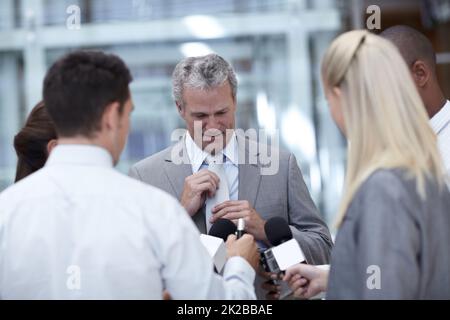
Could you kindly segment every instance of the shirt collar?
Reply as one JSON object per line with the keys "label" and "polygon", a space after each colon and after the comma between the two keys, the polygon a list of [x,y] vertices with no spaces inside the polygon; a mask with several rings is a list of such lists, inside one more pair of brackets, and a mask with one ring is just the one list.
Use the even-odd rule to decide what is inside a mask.
{"label": "shirt collar", "polygon": [[450,101],[447,101],[443,108],[430,119],[430,123],[433,129],[436,133],[437,135],[450,121]]}
{"label": "shirt collar", "polygon": [[[188,131],[185,140],[187,153],[191,163],[192,167],[194,173],[198,171],[208,155],[208,153],[197,146]],[[226,147],[220,152],[226,156],[226,162],[230,162],[237,167],[238,163],[238,148],[237,139],[234,131]]]}
{"label": "shirt collar", "polygon": [[108,167],[113,168],[113,160],[111,154],[105,149],[98,146],[92,145],[85,145],[65,144],[63,145],[58,145],[52,150],[46,163],[46,166],[58,165],[61,164],[78,165],[95,166]]}

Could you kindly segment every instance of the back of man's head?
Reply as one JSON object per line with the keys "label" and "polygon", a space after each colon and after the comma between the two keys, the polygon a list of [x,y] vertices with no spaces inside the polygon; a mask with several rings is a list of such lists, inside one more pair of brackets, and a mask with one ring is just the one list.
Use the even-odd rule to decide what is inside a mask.
{"label": "back of man's head", "polygon": [[436,56],[432,45],[429,39],[423,34],[411,27],[403,25],[396,25],[385,30],[379,35],[391,41],[399,50],[410,69],[416,61],[419,60],[426,62],[433,73],[436,66]]}
{"label": "back of man's head", "polygon": [[46,107],[60,137],[72,137],[78,135],[92,137],[100,128],[100,122],[106,107],[113,102],[119,102],[121,109],[130,96],[128,85],[133,80],[130,73],[124,62],[117,56],[97,51],[76,51],[65,56],[53,64],[49,70],[44,80],[43,96]]}

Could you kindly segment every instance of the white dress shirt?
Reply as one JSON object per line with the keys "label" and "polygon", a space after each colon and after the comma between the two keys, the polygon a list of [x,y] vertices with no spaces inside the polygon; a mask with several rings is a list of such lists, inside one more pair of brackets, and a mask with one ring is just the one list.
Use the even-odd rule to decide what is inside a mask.
{"label": "white dress shirt", "polygon": [[213,264],[207,252],[200,242],[197,229],[187,214],[174,198],[162,191],[121,174],[113,169],[110,153],[100,147],[81,145],[60,145],[53,150],[44,168],[7,189],[0,196],[0,298],[5,299],[161,299],[163,288],[167,289],[174,299],[255,299],[253,284],[255,273],[246,260],[240,257],[232,257],[226,264],[223,278],[213,272]]}
{"label": "white dress shirt", "polygon": [[[236,135],[234,132],[228,143],[221,153],[225,156],[223,165],[228,184],[230,200],[238,200],[238,189],[239,185],[238,180],[238,172],[239,174],[238,165],[238,145]],[[195,175],[199,170],[209,167],[205,160],[209,155],[208,153],[197,146],[188,132],[187,132],[185,140],[187,153],[192,167],[192,171]]]}
{"label": "white dress shirt", "polygon": [[438,145],[441,153],[445,168],[448,174],[450,174],[450,101],[448,101],[441,110],[431,118],[430,123],[432,127],[436,133],[438,138]]}

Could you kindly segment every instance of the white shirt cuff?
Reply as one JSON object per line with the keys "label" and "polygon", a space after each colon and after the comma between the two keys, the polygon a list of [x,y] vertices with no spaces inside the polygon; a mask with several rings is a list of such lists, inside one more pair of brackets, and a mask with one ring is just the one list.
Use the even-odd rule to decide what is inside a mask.
{"label": "white shirt cuff", "polygon": [[253,285],[255,278],[256,273],[249,263],[243,258],[239,256],[234,256],[229,258],[226,264],[224,269],[223,276],[225,280],[236,277],[248,284]]}

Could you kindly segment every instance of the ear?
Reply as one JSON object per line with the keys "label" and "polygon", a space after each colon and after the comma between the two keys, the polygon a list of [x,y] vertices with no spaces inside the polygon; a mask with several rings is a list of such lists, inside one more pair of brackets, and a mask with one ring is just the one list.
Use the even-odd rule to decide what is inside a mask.
{"label": "ear", "polygon": [[182,107],[180,103],[178,102],[176,102],[176,106],[179,113],[183,112],[182,111]]}
{"label": "ear", "polygon": [[414,81],[419,88],[422,88],[426,86],[430,78],[431,74],[428,66],[425,62],[421,60],[417,60],[413,65],[411,69]]}
{"label": "ear", "polygon": [[57,144],[57,139],[51,139],[47,144],[47,154],[49,155],[54,148],[55,147],[56,147],[58,143]]}
{"label": "ear", "polygon": [[176,104],[177,110],[181,117],[184,118],[185,112],[185,108],[180,104],[182,103],[176,102]]}
{"label": "ear", "polygon": [[236,111],[237,107],[237,98],[233,97],[232,98],[233,103],[232,106],[233,111]]}
{"label": "ear", "polygon": [[107,105],[103,114],[101,123],[102,125],[102,129],[110,130],[117,127],[119,124],[120,113],[119,112],[120,106],[119,102],[113,102],[108,105]]}

